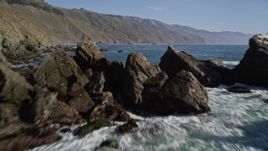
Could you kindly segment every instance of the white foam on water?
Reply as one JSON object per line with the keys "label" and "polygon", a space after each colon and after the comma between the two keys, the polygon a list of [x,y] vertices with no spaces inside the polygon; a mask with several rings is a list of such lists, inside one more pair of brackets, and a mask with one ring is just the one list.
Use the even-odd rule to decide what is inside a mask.
{"label": "white foam on water", "polygon": [[230,65],[234,66],[238,65],[240,61],[223,61],[224,65]]}
{"label": "white foam on water", "polygon": [[104,140],[108,138],[118,139],[120,147],[120,150],[135,151],[163,151],[167,150],[174,151],[230,151],[263,151],[268,150],[268,104],[263,100],[268,100],[268,90],[252,87],[253,93],[247,94],[236,94],[228,92],[225,88],[225,85],[218,88],[208,88],[209,100],[209,105],[212,111],[208,114],[203,114],[196,116],[176,116],[158,117],[144,118],[130,113],[133,118],[142,120],[138,122],[139,128],[137,132],[123,135],[119,134],[115,130],[117,126],[103,128],[85,136],[82,138],[74,137],[71,133],[64,134],[63,139],[55,143],[49,145],[45,145],[34,149],[31,151],[90,151],[95,149]]}

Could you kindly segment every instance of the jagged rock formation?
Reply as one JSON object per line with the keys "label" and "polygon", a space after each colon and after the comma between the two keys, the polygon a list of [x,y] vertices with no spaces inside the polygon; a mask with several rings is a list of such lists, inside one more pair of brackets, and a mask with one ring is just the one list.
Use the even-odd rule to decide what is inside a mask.
{"label": "jagged rock formation", "polygon": [[249,84],[268,87],[268,39],[268,35],[255,35],[250,39],[249,44],[249,48],[238,66],[234,69],[234,73],[236,77],[236,81]]}
{"label": "jagged rock formation", "polygon": [[186,53],[183,51],[177,51],[173,48],[172,47],[168,47],[168,49],[165,54],[161,57],[161,61],[159,65],[162,70],[166,72],[169,76],[172,76],[183,70],[189,71],[190,72],[204,85],[209,87],[213,87],[217,86],[222,82],[223,78],[220,72],[218,71],[221,66],[219,68],[218,65],[209,61],[200,61],[195,58],[191,55]]}

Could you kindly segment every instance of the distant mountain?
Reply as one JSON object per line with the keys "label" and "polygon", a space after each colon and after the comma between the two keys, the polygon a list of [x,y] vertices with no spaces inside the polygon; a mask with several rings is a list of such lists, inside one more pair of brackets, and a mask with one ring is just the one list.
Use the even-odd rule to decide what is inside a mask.
{"label": "distant mountain", "polygon": [[171,25],[158,21],[150,19],[144,19],[136,17],[109,15],[101,14],[81,9],[67,9],[54,7],[41,0],[0,0],[0,34],[11,38],[18,39],[27,35],[32,38],[47,44],[75,43],[82,40],[92,39],[98,42],[109,43],[161,43],[184,44],[246,44],[251,35],[235,32],[211,32],[203,30],[200,30],[185,26],[175,25]]}

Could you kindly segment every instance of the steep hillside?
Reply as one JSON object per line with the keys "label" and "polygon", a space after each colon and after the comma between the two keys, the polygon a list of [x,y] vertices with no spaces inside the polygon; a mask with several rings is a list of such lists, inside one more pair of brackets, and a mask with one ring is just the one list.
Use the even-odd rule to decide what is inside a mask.
{"label": "steep hillside", "polygon": [[198,30],[188,27],[176,25],[169,25],[159,21],[134,17],[123,16],[107,15],[91,12],[81,9],[71,9],[56,8],[48,4],[42,0],[0,0],[0,33],[4,36],[19,39],[27,35],[33,39],[40,41],[46,44],[50,44],[75,43],[82,40],[92,39],[98,42],[113,43],[166,43],[189,44],[201,44],[205,43],[210,44],[229,44],[246,43],[250,35],[240,33],[226,32],[210,32],[202,30]]}

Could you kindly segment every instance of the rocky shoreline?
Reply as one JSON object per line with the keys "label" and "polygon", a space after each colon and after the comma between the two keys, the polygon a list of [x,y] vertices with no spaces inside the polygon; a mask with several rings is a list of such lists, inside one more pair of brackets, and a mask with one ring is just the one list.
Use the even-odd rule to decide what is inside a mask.
{"label": "rocky shoreline", "polygon": [[[22,150],[54,142],[62,138],[55,132],[62,127],[86,123],[85,125],[77,129],[75,135],[82,137],[88,133],[105,126],[111,126],[113,121],[121,121],[126,123],[119,128],[119,133],[125,133],[129,132],[138,127],[128,114],[127,110],[144,116],[161,115],[161,116],[178,114],[181,115],[206,113],[210,111],[208,104],[208,97],[206,87],[216,87],[223,83],[228,85],[238,82],[259,86],[268,87],[268,39],[266,35],[256,35],[250,39],[249,48],[239,65],[233,70],[227,69],[220,60],[199,60],[188,54],[182,51],[178,51],[169,46],[166,52],[162,57],[159,65],[153,65],[141,53],[133,53],[129,55],[125,64],[121,62],[107,60],[93,42],[87,42],[79,43],[75,49],[75,55],[71,56],[66,53],[67,49],[59,47],[49,48],[42,48],[40,44],[32,44],[29,40],[19,43],[16,52],[22,47],[27,51],[41,52],[48,51],[48,57],[36,68],[23,68],[11,69],[12,60],[19,59],[14,55],[4,53],[13,46],[5,44],[8,42],[2,42],[2,50],[0,54],[0,150]],[[251,92],[240,88],[233,88],[230,92]],[[111,140],[107,140],[104,144],[113,144],[113,146],[119,146]]]}

